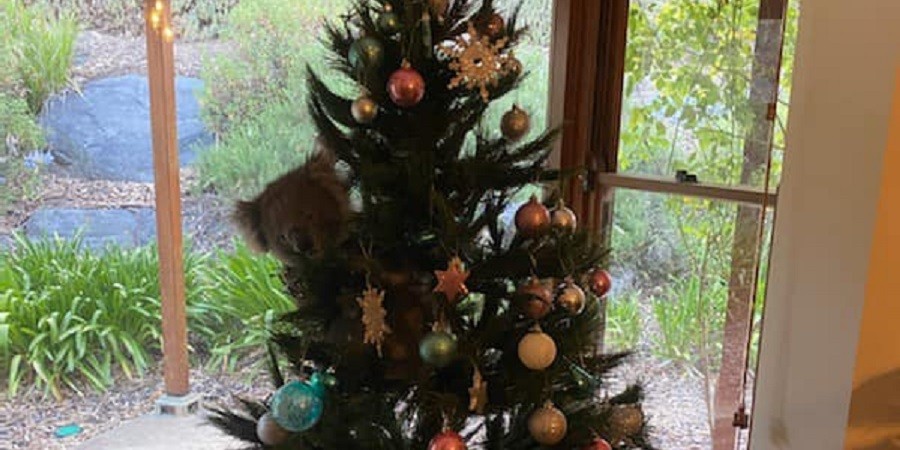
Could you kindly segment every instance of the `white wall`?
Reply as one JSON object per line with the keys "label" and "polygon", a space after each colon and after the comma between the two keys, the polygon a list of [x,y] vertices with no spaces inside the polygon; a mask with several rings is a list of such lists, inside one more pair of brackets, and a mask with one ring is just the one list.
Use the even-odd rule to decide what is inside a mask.
{"label": "white wall", "polygon": [[801,3],[800,32],[787,144],[784,179],[780,190],[756,400],[750,448],[761,450],[825,450],[842,448],[853,377],[855,357],[880,180],[882,157],[885,149],[896,65],[900,62],[900,0],[806,0]]}

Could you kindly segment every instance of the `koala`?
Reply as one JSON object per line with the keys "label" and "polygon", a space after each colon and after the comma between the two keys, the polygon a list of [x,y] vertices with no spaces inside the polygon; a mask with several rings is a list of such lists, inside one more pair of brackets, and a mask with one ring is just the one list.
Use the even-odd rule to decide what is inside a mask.
{"label": "koala", "polygon": [[336,171],[336,159],[331,151],[319,145],[314,154],[302,165],[283,175],[271,183],[252,201],[238,201],[233,217],[239,231],[252,249],[259,252],[270,252],[287,266],[295,266],[303,255],[320,255],[328,248],[336,245],[346,239],[350,211],[348,187]]}

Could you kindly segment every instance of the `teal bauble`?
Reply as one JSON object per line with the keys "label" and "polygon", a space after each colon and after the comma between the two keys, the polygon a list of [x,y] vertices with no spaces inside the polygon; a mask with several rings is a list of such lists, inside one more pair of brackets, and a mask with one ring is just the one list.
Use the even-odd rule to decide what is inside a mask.
{"label": "teal bauble", "polygon": [[373,70],[378,68],[382,64],[384,55],[384,50],[381,42],[374,38],[366,36],[359,39],[352,43],[349,50],[348,58],[351,66],[358,70]]}
{"label": "teal bauble", "polygon": [[322,415],[324,407],[325,384],[319,374],[314,374],[309,381],[295,381],[282,386],[273,396],[270,408],[270,413],[275,422],[287,431],[294,432],[300,432],[310,429],[318,422]]}
{"label": "teal bauble", "polygon": [[390,36],[399,32],[402,28],[400,17],[395,13],[389,10],[387,10],[378,17],[378,28],[386,35]]}
{"label": "teal bauble", "polygon": [[458,345],[456,337],[449,333],[440,331],[436,331],[427,334],[420,343],[419,352],[421,359],[427,363],[440,368],[447,366],[456,359]]}

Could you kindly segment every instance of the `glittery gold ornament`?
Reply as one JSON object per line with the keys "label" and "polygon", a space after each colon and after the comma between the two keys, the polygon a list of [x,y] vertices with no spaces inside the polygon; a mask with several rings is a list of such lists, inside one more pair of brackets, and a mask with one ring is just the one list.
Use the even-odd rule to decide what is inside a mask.
{"label": "glittery gold ornament", "polygon": [[502,116],[501,123],[501,131],[506,138],[514,142],[519,140],[529,132],[530,128],[530,118],[529,114],[518,106],[514,104],[511,109]]}
{"label": "glittery gold ornament", "polygon": [[281,427],[272,417],[269,413],[267,413],[260,417],[257,423],[257,436],[266,446],[276,446],[282,444],[290,438],[291,434],[289,431]]}
{"label": "glittery gold ornament", "polygon": [[478,414],[483,414],[488,401],[487,386],[487,382],[483,378],[481,373],[476,367],[473,376],[472,385],[469,389],[470,401],[469,406],[469,410]]}
{"label": "glittery gold ornament", "polygon": [[364,343],[375,345],[379,356],[382,356],[382,345],[386,335],[392,331],[385,322],[386,316],[386,311],[382,305],[384,298],[384,292],[373,288],[369,288],[364,291],[362,296],[356,299],[362,310],[362,320],[364,327]]}
{"label": "glittery gold ornament", "polygon": [[465,270],[462,259],[455,257],[450,260],[447,271],[435,271],[435,273],[438,283],[433,292],[442,293],[451,303],[455,303],[460,297],[468,294],[468,289],[465,284],[465,282],[469,276],[469,272]]}
{"label": "glittery gold ornament", "polygon": [[367,124],[372,122],[377,117],[378,109],[378,105],[372,98],[367,95],[363,95],[356,99],[351,105],[351,112],[354,119],[361,124]]}
{"label": "glittery gold ornament", "polygon": [[557,346],[551,337],[545,333],[537,325],[521,339],[518,345],[518,355],[523,365],[533,370],[543,370],[552,365],[556,358],[557,354]]}
{"label": "glittery gold ornament", "polygon": [[551,212],[551,223],[553,227],[559,229],[571,232],[575,231],[577,227],[577,217],[574,211],[567,207],[561,199],[558,204]]}
{"label": "glittery gold ornament", "polygon": [[543,234],[550,228],[551,222],[550,214],[547,208],[539,201],[535,195],[532,195],[531,199],[517,210],[515,217],[515,222],[518,233],[523,236],[529,238],[537,237]]}
{"label": "glittery gold ornament", "polygon": [[490,98],[489,87],[498,85],[500,79],[510,73],[515,66],[509,59],[514,59],[512,52],[504,52],[508,39],[502,38],[492,43],[489,36],[479,34],[472,23],[468,24],[468,32],[456,38],[456,45],[446,46],[441,50],[450,58],[449,68],[456,73],[447,86],[451,89],[462,86],[472,90],[478,89],[484,102],[488,102]]}
{"label": "glittery gold ornament", "polygon": [[567,278],[565,283],[559,293],[556,299],[556,304],[571,315],[578,315],[584,310],[586,303],[586,297],[585,293],[571,278]]}
{"label": "glittery gold ornament", "polygon": [[567,420],[564,414],[554,406],[552,402],[548,401],[543,406],[532,413],[528,420],[528,428],[531,435],[539,444],[551,446],[559,443],[565,438],[567,431]]}
{"label": "glittery gold ornament", "polygon": [[609,422],[618,434],[622,434],[626,436],[634,436],[641,432],[644,424],[644,416],[642,411],[639,406],[633,405],[615,405],[610,415]]}

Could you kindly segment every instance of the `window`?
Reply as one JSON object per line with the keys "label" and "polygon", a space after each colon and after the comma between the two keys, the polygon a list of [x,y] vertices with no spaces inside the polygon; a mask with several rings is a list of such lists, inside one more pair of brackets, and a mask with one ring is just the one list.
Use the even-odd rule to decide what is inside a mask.
{"label": "window", "polygon": [[[612,247],[612,269],[617,286],[608,302],[607,347],[637,349],[636,365],[648,384],[647,409],[657,423],[661,448],[704,448],[729,449],[746,445],[745,435],[734,430],[735,412],[749,410],[749,395],[752,383],[755,349],[765,284],[765,265],[780,173],[798,5],[784,0],[689,1],[685,0],[636,0],[601,2],[559,2],[572,9],[568,41],[566,116],[573,123],[564,139],[562,166],[587,166],[584,189],[576,187],[571,193],[584,216],[606,234]],[[686,411],[700,411],[696,418]]]}

